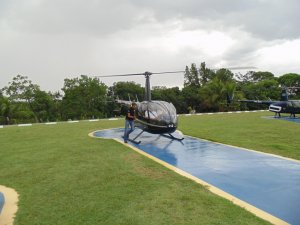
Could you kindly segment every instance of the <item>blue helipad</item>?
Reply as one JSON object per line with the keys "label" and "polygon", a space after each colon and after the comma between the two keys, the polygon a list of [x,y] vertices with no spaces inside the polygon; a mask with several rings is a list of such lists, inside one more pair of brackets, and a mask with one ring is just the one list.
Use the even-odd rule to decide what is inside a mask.
{"label": "blue helipad", "polygon": [[276,117],[276,118],[273,116],[266,116],[262,118],[270,119],[281,120],[297,123],[300,123],[300,117],[295,117],[295,118],[287,116],[281,116],[280,118]]}
{"label": "blue helipad", "polygon": [[0,214],[1,214],[4,204],[5,201],[4,196],[4,195],[1,191],[0,193]]}
{"label": "blue helipad", "polygon": [[[138,139],[142,142],[138,145],[128,142],[132,145],[147,153],[164,161],[214,186],[240,199],[293,225],[300,225],[300,162],[279,157],[272,155],[211,142],[195,138],[185,136],[185,139],[181,142],[169,139],[161,136],[145,133]],[[119,128],[94,132],[94,136],[108,138],[118,138],[122,141],[123,129]],[[137,129],[131,135],[132,138],[141,131]],[[174,136],[180,136],[177,132]]]}

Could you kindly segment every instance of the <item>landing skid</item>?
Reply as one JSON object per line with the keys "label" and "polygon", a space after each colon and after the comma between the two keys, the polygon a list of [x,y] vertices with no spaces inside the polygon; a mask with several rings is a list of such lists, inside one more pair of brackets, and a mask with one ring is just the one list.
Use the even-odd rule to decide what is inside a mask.
{"label": "landing skid", "polygon": [[131,143],[137,144],[137,145],[141,143],[141,141],[136,141],[132,139],[128,139],[128,141],[133,142]]}
{"label": "landing skid", "polygon": [[136,141],[136,139],[145,131],[143,130],[133,139],[128,139],[129,141],[135,144],[139,144],[142,142],[140,141]]}
{"label": "landing skid", "polygon": [[[143,129],[135,138],[131,139],[130,138],[127,140],[135,144],[139,144],[142,142],[140,141],[136,141],[136,139],[142,135],[144,131]],[[179,138],[175,137],[171,134],[162,134],[160,135],[170,139],[180,141],[181,141],[185,138]]]}
{"label": "landing skid", "polygon": [[170,139],[180,141],[181,141],[185,138],[179,138],[175,137],[171,134],[165,135],[167,134],[162,134],[160,135]]}
{"label": "landing skid", "polygon": [[[281,118],[281,114],[278,112],[276,112],[274,116],[274,118]],[[296,117],[295,113],[290,113],[290,116],[288,117],[292,118],[296,118]]]}

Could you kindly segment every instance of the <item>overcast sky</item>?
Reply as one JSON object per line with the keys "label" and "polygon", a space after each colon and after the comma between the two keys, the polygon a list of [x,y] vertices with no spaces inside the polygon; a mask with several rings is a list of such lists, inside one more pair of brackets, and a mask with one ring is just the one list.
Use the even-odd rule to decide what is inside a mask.
{"label": "overcast sky", "polygon": [[[91,75],[100,75],[130,73],[137,73],[147,71],[155,72],[179,70],[184,70],[186,65],[193,63],[199,64],[204,61],[210,68],[244,66],[256,66],[261,71],[271,71],[276,77],[289,72],[300,73],[300,12],[300,0],[136,0],[0,0],[0,88],[6,86],[13,77],[19,74],[27,76],[43,90],[57,91],[63,87],[64,79],[77,77],[82,74]],[[183,74],[173,75],[152,76],[151,85],[183,86]],[[118,80],[135,81],[144,85],[144,78],[129,77]],[[101,80],[110,86],[113,81],[109,77]]]}

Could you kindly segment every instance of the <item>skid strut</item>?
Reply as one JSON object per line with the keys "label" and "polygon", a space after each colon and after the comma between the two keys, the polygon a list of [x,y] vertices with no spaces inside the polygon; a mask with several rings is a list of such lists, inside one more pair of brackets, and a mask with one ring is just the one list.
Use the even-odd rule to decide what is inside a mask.
{"label": "skid strut", "polygon": [[133,139],[127,139],[130,141],[136,144],[140,144],[142,142],[140,141],[134,141],[145,131],[143,130]]}

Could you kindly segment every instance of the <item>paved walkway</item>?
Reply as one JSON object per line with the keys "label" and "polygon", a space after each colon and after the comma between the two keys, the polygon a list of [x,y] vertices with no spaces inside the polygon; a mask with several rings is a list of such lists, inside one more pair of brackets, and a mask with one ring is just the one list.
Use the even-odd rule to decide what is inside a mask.
{"label": "paved walkway", "polygon": [[[144,133],[139,139],[142,143],[138,145],[130,144],[149,154],[166,162],[242,200],[274,216],[294,225],[300,225],[300,162],[272,155],[211,142],[186,136],[182,142],[171,140],[161,136]],[[109,138],[118,138],[122,141],[123,129],[120,128],[95,132],[93,136]],[[131,135],[138,134],[140,131],[136,129]]]}
{"label": "paved walkway", "polygon": [[0,193],[0,214],[1,214],[4,204],[5,201],[4,196],[4,195],[1,191]]}

